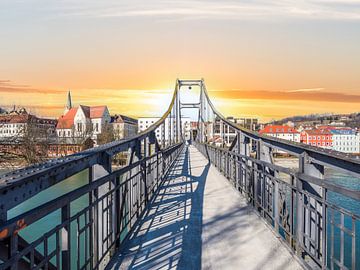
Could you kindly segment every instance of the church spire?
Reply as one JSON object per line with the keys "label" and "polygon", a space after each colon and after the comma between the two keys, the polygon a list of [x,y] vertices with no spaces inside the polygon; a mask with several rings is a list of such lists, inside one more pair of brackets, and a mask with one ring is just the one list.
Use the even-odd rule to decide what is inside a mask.
{"label": "church spire", "polygon": [[67,97],[67,102],[65,107],[65,111],[64,114],[66,114],[72,107],[71,93],[69,89]]}

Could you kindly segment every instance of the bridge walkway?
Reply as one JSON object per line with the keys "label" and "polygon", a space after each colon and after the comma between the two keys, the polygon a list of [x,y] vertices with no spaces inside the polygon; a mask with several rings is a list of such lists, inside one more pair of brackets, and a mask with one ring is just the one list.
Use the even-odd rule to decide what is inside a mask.
{"label": "bridge walkway", "polygon": [[208,161],[195,147],[191,146],[184,150],[177,160],[168,177],[149,207],[143,218],[120,253],[114,256],[107,268],[112,269],[271,269],[302,269],[297,261],[258,216],[246,205],[246,201]]}

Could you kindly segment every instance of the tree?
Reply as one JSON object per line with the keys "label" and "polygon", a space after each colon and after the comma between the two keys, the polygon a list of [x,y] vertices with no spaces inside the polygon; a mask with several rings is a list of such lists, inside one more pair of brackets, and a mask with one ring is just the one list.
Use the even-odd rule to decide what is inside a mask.
{"label": "tree", "polygon": [[10,137],[8,137],[2,142],[8,146],[8,152],[3,152],[3,158],[19,162],[19,159],[23,161],[28,165],[29,165],[43,161],[47,158],[48,154],[50,139],[47,129],[42,127],[41,124],[38,123],[37,118],[29,116],[26,120],[19,128],[17,133]]}
{"label": "tree", "polygon": [[109,123],[105,123],[102,128],[102,132],[97,136],[97,144],[100,145],[105,144],[111,142],[115,140],[115,136],[113,128],[111,124]]}
{"label": "tree", "polygon": [[89,137],[87,138],[82,142],[81,149],[82,151],[85,150],[89,149],[94,147],[94,141]]}

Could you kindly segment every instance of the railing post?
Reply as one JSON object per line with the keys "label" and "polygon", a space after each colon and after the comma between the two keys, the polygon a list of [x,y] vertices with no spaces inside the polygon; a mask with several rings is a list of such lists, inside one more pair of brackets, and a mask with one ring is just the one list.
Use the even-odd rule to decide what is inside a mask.
{"label": "railing post", "polygon": [[[9,251],[8,258],[11,258],[17,254],[18,250],[18,235],[16,232],[9,237]],[[17,270],[18,268],[18,261],[15,261],[13,265],[11,266],[11,270]],[[45,252],[47,252],[46,250]]]}
{"label": "railing post", "polygon": [[68,222],[62,229],[61,242],[62,240],[62,270],[70,270],[71,268],[71,234],[70,227],[71,229],[70,218],[70,204],[68,204],[61,208],[61,219],[62,223],[67,222]]}
{"label": "railing post", "polygon": [[[97,219],[98,221],[97,216],[98,212],[97,205],[96,205],[89,207],[89,215],[91,223],[90,228],[90,233],[89,231],[90,237],[89,245],[91,261],[90,262],[90,268],[93,268],[93,265],[96,265],[98,257],[97,245],[95,239],[97,239]],[[98,193],[96,188],[94,191],[90,191],[89,194],[89,205],[92,205],[93,202],[97,200]],[[89,184],[93,181],[94,177],[93,167],[92,166],[88,168],[88,180]]]}
{"label": "railing post", "polygon": [[250,196],[249,192],[251,192],[251,190],[249,190],[249,182],[253,180],[250,176],[251,171],[249,168],[249,162],[250,162],[246,157],[250,155],[249,140],[250,139],[240,132],[240,154],[245,157],[244,166],[245,164],[245,173],[243,181],[244,181],[244,188],[245,192],[247,192],[246,196]]}
{"label": "railing post", "polygon": [[[310,243],[309,239],[300,238],[306,251],[313,254],[319,254],[318,258],[325,268],[326,262],[326,239],[322,239],[326,236],[326,208],[325,204],[320,205],[315,198],[306,195],[306,201],[303,200],[305,196],[301,194],[303,199],[302,202],[302,207],[297,207],[303,210],[303,221],[306,226],[303,226],[304,234],[314,242],[316,241],[315,248]],[[322,179],[324,178],[324,166],[313,162],[307,154],[308,153],[303,153],[299,159],[299,172],[303,174]],[[322,187],[317,185],[305,182],[302,182],[302,189],[311,194],[322,199],[323,202],[326,198],[326,194]],[[316,216],[321,216],[321,219],[317,219]],[[314,212],[309,210],[310,208],[314,209]],[[317,245],[318,249],[316,251],[315,249]]]}
{"label": "railing post", "polygon": [[[297,255],[301,257],[302,255],[303,236],[304,226],[304,212],[303,201],[303,197],[302,193],[303,185],[302,181],[298,178],[296,178],[296,191],[297,189],[296,196],[297,209],[296,218],[297,227],[296,234],[296,249]],[[299,158],[299,162],[301,165],[304,161],[304,156],[300,156]]]}
{"label": "railing post", "polygon": [[148,155],[147,151],[148,149],[147,142],[148,144],[148,138],[144,138],[143,159],[142,165],[143,175],[144,193],[145,206],[147,205],[148,199],[147,182],[147,163],[146,159]]}
{"label": "railing post", "polygon": [[120,200],[121,202],[120,193],[120,176],[117,176],[115,180],[115,189],[116,187],[115,196],[115,214],[114,212],[115,219],[114,217],[115,223],[115,248],[118,249],[120,245],[120,234],[121,230],[120,226],[121,224],[120,211]]}

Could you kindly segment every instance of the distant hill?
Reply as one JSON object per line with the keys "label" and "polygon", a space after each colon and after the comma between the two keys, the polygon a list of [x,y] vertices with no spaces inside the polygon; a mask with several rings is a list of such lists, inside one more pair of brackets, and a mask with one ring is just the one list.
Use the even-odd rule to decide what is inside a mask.
{"label": "distant hill", "polygon": [[323,124],[328,124],[332,122],[342,122],[346,124],[344,125],[354,128],[359,128],[360,126],[360,112],[355,112],[357,113],[345,114],[334,114],[330,113],[318,114],[312,114],[300,116],[297,116],[287,117],[283,119],[274,121],[270,123],[280,125],[285,124],[290,121],[295,123],[295,125],[302,123]]}

